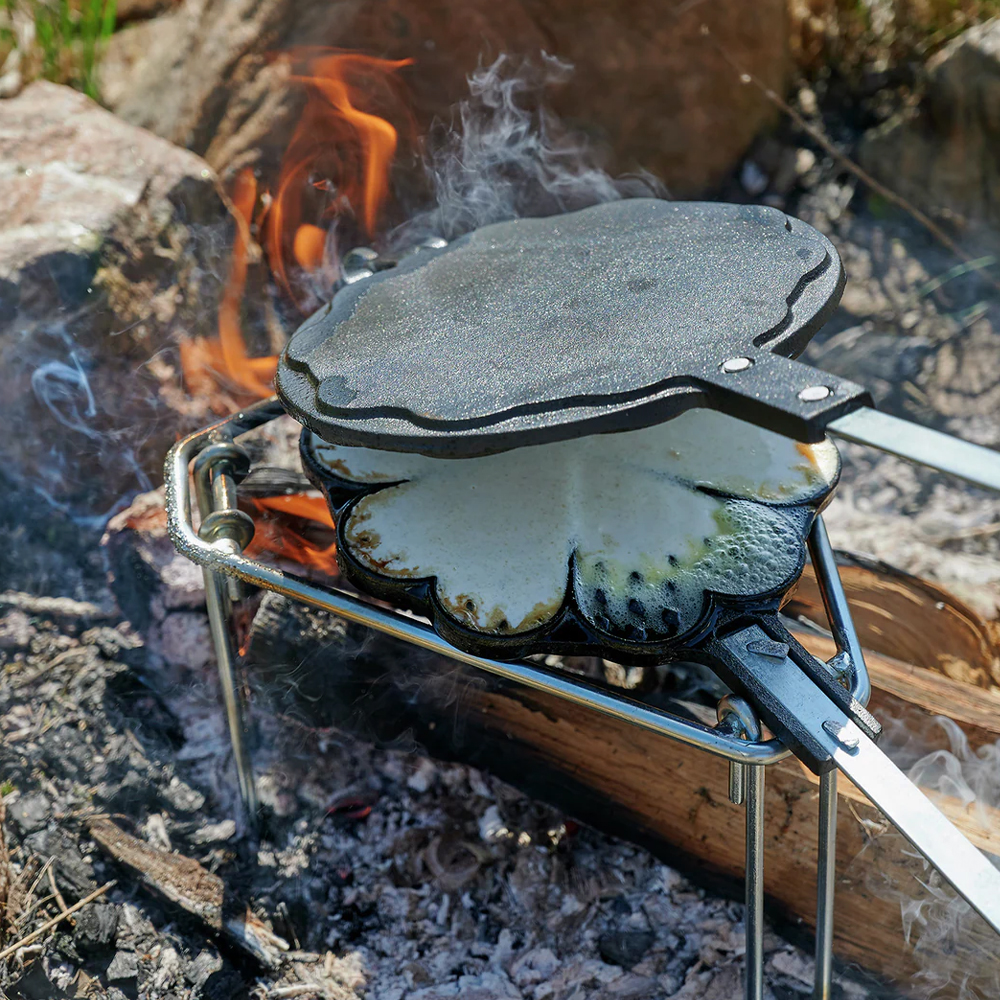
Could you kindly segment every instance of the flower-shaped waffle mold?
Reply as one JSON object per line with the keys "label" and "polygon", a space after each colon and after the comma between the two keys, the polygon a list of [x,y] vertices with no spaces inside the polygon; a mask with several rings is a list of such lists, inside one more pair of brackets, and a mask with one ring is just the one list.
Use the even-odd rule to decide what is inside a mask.
{"label": "flower-shaped waffle mold", "polygon": [[453,645],[474,653],[509,658],[534,653],[583,649],[637,662],[663,656],[700,637],[719,607],[773,608],[802,571],[807,530],[839,476],[839,453],[830,441],[807,446],[712,410],[693,409],[668,422],[640,430],[584,437],[469,459],[446,459],[330,444],[306,430],[301,441],[305,467],[327,497],[337,522],[339,562],[346,577],[362,590],[425,614]]}

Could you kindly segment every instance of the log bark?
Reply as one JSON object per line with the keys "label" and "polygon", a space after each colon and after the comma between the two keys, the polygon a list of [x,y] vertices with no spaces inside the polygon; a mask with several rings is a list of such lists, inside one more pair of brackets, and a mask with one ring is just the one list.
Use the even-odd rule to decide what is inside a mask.
{"label": "log bark", "polygon": [[[364,631],[335,618],[267,595],[253,625],[247,655],[259,693],[312,725],[335,726],[381,745],[418,745],[433,756],[481,767],[588,824],[642,844],[702,884],[740,897],[743,873],[744,811],[728,800],[728,765],[724,761],[558,700]],[[902,720],[912,741],[933,742],[938,714],[954,719],[974,747],[1000,738],[1000,691],[989,683],[995,669],[991,627],[938,589],[871,564],[853,563],[844,571],[875,687],[871,707],[878,718]],[[960,983],[993,983],[998,973],[998,948],[986,924],[970,913],[944,934],[945,907],[922,887],[926,869],[860,791],[842,778],[838,817],[836,955],[841,962],[856,963],[908,993],[914,976],[928,968],[953,983],[936,996],[960,997]],[[769,915],[786,930],[808,938],[814,925],[818,780],[793,759],[767,769],[765,890]],[[939,805],[979,848],[1000,857],[1000,813],[987,809],[971,812],[962,802],[931,793]],[[787,610],[824,622],[814,583],[807,574]],[[921,899],[932,925],[905,938],[901,902]],[[835,647],[825,636],[801,632],[798,638],[816,655],[829,658]],[[906,650],[918,663],[893,658],[870,647]]]}

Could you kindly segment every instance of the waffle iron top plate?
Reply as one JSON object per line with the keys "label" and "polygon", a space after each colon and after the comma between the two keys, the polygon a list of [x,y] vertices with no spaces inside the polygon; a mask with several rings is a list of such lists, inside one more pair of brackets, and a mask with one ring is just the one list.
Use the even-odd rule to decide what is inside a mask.
{"label": "waffle iron top plate", "polygon": [[293,335],[281,359],[275,386],[287,410],[321,437],[333,443],[462,458],[601,432],[629,430],[660,423],[694,406],[711,407],[804,441],[820,441],[826,422],[869,401],[863,388],[792,361],[837,305],[845,278],[833,244],[810,226],[768,207],[635,199],[604,204],[558,217],[516,220],[483,227],[440,249],[411,254],[396,267],[345,287]]}

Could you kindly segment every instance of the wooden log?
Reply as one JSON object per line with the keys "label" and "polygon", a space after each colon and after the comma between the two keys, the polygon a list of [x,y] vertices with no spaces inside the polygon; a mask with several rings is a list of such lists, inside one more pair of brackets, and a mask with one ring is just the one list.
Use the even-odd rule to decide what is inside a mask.
{"label": "wooden log", "polygon": [[[640,843],[699,882],[737,896],[742,891],[744,811],[728,802],[728,763],[620,722],[381,637],[374,638],[340,620],[267,595],[251,631],[247,653],[261,692],[314,724],[339,727],[385,746],[410,738],[433,756],[478,766],[595,827]],[[877,717],[901,719],[919,739],[932,732],[936,715],[954,718],[974,747],[1000,738],[1000,692],[989,683],[995,672],[994,645],[987,624],[937,588],[860,563],[845,573],[854,612],[866,643],[911,654],[909,662],[869,650],[867,658],[875,688],[871,706]],[[907,992],[915,975],[930,967],[952,983],[935,996],[959,998],[961,983],[996,982],[1000,949],[986,924],[970,913],[938,942],[930,931],[906,941],[900,899],[927,897],[925,913],[944,908],[922,889],[925,868],[856,788],[843,778],[838,814],[836,954],[840,961],[856,963]],[[793,759],[767,770],[765,890],[770,917],[808,936],[814,924],[818,780]],[[958,800],[935,796],[940,807],[982,849],[1000,857],[1000,815],[970,811]],[[806,577],[787,610],[824,622],[814,582]],[[803,632],[798,637],[815,654],[827,659],[834,649],[831,639]]]}
{"label": "wooden log", "polygon": [[289,950],[289,945],[228,890],[222,879],[194,860],[176,853],[165,852],[127,833],[107,817],[97,817],[89,823],[90,833],[99,847],[117,862],[129,868],[140,876],[143,885],[154,893],[200,919],[211,932],[224,935],[268,968],[275,968],[279,965],[282,953]]}

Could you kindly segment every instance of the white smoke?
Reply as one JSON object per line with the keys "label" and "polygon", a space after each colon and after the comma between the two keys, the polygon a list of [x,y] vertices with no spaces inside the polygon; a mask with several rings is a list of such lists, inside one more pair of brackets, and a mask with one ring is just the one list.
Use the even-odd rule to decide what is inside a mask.
{"label": "white smoke", "polygon": [[[912,981],[913,992],[929,999],[944,995],[962,1000],[994,1000],[1000,996],[1000,943],[992,930],[888,822],[879,828],[868,824],[872,839],[857,863],[871,893],[899,905],[905,939],[920,970]],[[951,798],[987,832],[1000,835],[1000,741],[973,749],[964,731],[952,720],[938,715],[926,733],[919,735],[915,720],[886,719],[883,748],[920,788]],[[934,742],[947,745],[931,747]]]}
{"label": "white smoke", "polygon": [[521,217],[558,214],[625,197],[667,195],[662,185],[650,175],[632,175],[615,179],[601,169],[587,140],[568,131],[541,102],[546,89],[569,78],[572,66],[542,52],[540,65],[527,61],[518,66],[505,54],[469,77],[470,96],[456,107],[452,124],[437,123],[427,139],[424,164],[433,193],[433,204],[401,226],[391,238],[392,245],[405,248],[432,234],[450,240],[483,225]]}

